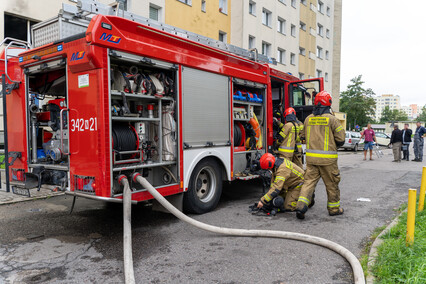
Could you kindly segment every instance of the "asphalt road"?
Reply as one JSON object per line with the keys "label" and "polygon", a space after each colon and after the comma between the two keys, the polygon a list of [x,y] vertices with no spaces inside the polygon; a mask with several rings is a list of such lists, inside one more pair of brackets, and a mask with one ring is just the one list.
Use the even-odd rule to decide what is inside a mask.
{"label": "asphalt road", "polygon": [[[254,238],[223,237],[202,231],[181,222],[169,214],[154,212],[143,206],[134,206],[132,214],[133,236],[133,248],[136,278],[138,283],[352,283],[351,269],[346,261],[335,253],[323,248],[296,241]],[[69,214],[71,197],[60,196],[42,200],[0,206],[0,283],[123,283],[122,242],[122,208],[120,204],[109,204],[78,198],[74,213]],[[370,161],[363,161],[362,153],[342,152],[339,159],[342,178],[341,187],[341,202],[346,212],[343,216],[331,217],[327,214],[325,189],[321,181],[318,186],[316,204],[307,214],[304,221],[297,220],[294,213],[285,213],[272,217],[252,216],[246,209],[262,195],[260,183],[237,183],[227,187],[218,208],[212,213],[192,216],[199,221],[226,227],[281,230],[305,233],[329,239],[344,246],[359,256],[368,237],[374,229],[389,222],[396,214],[395,208],[407,200],[408,188],[419,188],[422,164],[413,162],[392,163],[391,150],[384,150],[384,157]],[[356,201],[361,198],[369,198],[371,202]]]}

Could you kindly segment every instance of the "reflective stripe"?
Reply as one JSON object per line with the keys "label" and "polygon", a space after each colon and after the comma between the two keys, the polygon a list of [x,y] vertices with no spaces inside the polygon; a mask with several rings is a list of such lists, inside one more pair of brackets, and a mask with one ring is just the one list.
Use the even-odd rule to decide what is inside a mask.
{"label": "reflective stripe", "polygon": [[294,169],[292,169],[292,172],[298,176],[299,178],[304,179],[303,174]]}
{"label": "reflective stripe", "polygon": [[324,151],[328,151],[329,137],[329,127],[327,127],[329,126],[325,127],[325,131],[324,144]]}
{"label": "reflective stripe", "polygon": [[308,126],[307,129],[306,144],[306,148],[309,149],[309,144],[310,134],[311,126]]}
{"label": "reflective stripe", "polygon": [[288,137],[287,146],[288,147],[292,146],[291,145],[291,142],[292,134],[291,132]]}
{"label": "reflective stripe", "polygon": [[298,202],[302,202],[308,205],[310,204],[310,200],[304,197],[300,196],[299,197]]}
{"label": "reflective stripe", "polygon": [[316,150],[310,149],[305,151],[311,153],[324,154],[336,154],[339,152],[335,151],[326,151]]}
{"label": "reflective stripe", "polygon": [[289,149],[287,147],[283,148],[281,147],[277,150],[280,152],[293,153],[294,151],[294,149],[293,148]]}
{"label": "reflective stripe", "polygon": [[266,194],[265,193],[264,198],[267,202],[271,201],[271,197],[270,197]]}
{"label": "reflective stripe", "polygon": [[340,126],[336,128],[336,132],[340,132],[340,131],[344,129],[342,128],[344,127]]}
{"label": "reflective stripe", "polygon": [[340,201],[333,203],[328,202],[328,203],[327,207],[332,208],[336,207],[340,207]]}
{"label": "reflective stripe", "polygon": [[285,178],[280,176],[278,176],[275,178],[275,182],[277,182],[277,180],[280,180],[285,181]]}
{"label": "reflective stripe", "polygon": [[295,189],[300,188],[303,186],[303,182],[300,183],[300,184],[295,187]]}
{"label": "reflective stripe", "polygon": [[295,202],[291,202],[291,206],[294,207],[298,206],[297,205],[297,203]]}
{"label": "reflective stripe", "polygon": [[281,128],[285,125],[281,122],[280,121],[279,128]]}
{"label": "reflective stripe", "polygon": [[285,162],[285,164],[287,168],[292,169],[293,169],[293,165],[292,162],[286,159],[284,160]]}
{"label": "reflective stripe", "polygon": [[286,134],[285,136],[284,132],[281,131],[279,134],[284,138],[286,138]]}
{"label": "reflective stripe", "polygon": [[337,160],[338,156],[337,154],[326,154],[312,153],[308,153],[307,151],[306,155],[307,157],[311,157],[326,158],[336,158]]}

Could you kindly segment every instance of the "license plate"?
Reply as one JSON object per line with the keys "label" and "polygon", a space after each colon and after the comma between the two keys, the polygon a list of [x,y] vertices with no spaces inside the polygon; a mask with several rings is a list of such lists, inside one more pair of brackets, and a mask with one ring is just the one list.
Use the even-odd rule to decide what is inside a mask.
{"label": "license plate", "polygon": [[30,193],[29,189],[22,188],[13,186],[12,188],[12,192],[17,195],[21,195],[30,197]]}

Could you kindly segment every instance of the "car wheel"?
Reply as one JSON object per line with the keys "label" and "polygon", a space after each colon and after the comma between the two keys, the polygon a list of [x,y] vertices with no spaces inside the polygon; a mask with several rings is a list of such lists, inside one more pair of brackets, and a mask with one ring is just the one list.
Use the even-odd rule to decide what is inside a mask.
{"label": "car wheel", "polygon": [[355,144],[355,146],[353,150],[355,151],[353,152],[357,152],[358,150],[358,144]]}
{"label": "car wheel", "polygon": [[222,191],[222,170],[217,162],[213,159],[208,158],[203,160],[197,164],[192,173],[189,183],[188,191],[184,194],[183,203],[184,211],[192,213],[201,214],[206,213],[215,209],[220,199]]}

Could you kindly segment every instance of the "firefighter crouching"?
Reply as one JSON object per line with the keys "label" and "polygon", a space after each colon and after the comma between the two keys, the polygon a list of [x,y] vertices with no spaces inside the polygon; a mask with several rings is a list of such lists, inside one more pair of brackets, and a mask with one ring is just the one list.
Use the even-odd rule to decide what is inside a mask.
{"label": "firefighter crouching", "polygon": [[287,108],[284,114],[285,124],[281,123],[277,120],[274,120],[280,130],[277,136],[277,142],[279,145],[278,149],[277,154],[280,158],[285,158],[291,161],[303,169],[302,156],[302,146],[300,136],[301,131],[303,131],[303,124],[297,120],[296,115],[296,111],[292,108]]}
{"label": "firefighter crouching", "polygon": [[306,141],[306,171],[304,176],[305,180],[297,203],[296,217],[300,219],[304,219],[304,215],[308,209],[316,186],[320,178],[323,179],[326,189],[328,201],[327,206],[328,211],[331,216],[339,215],[343,214],[343,208],[340,207],[340,191],[339,186],[340,178],[340,174],[337,162],[338,155],[337,148],[343,145],[345,140],[345,131],[336,117],[331,114],[331,107],[332,99],[329,93],[322,91],[316,95],[314,103],[315,107],[313,113],[306,118],[304,123],[303,136]]}
{"label": "firefighter crouching", "polygon": [[[289,160],[280,158],[275,158],[271,153],[265,153],[260,159],[260,167],[263,169],[272,169],[273,171],[272,182],[269,190],[260,200],[257,205],[258,208],[267,207],[273,207],[280,203],[282,204],[282,199],[284,199],[283,209],[286,211],[296,211],[296,205],[304,179],[304,171]],[[276,199],[281,199],[281,202],[276,202]]]}

